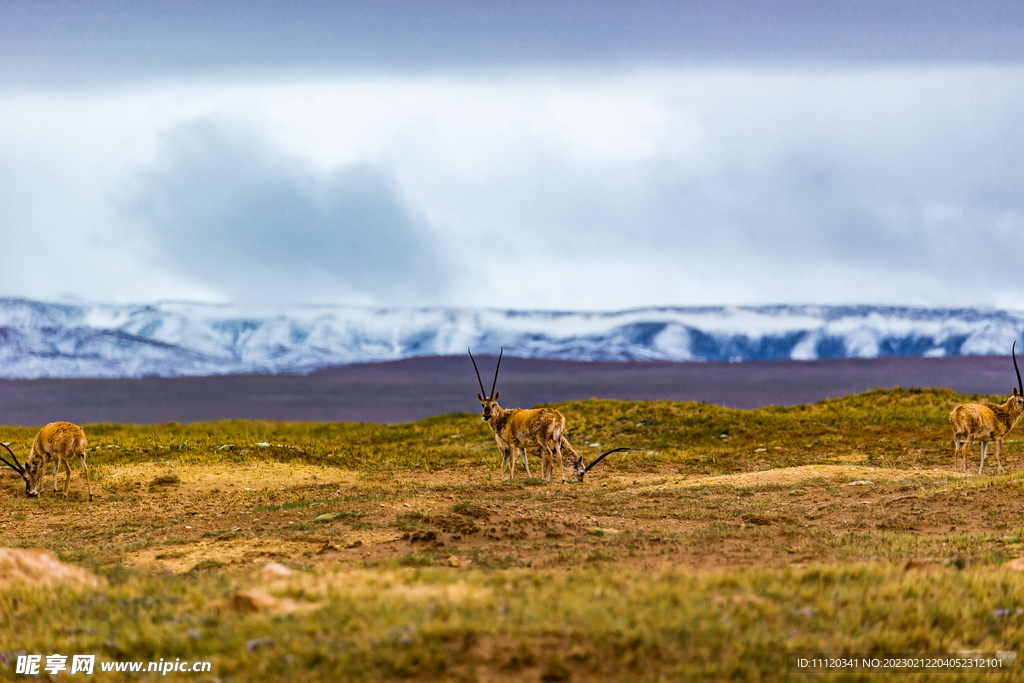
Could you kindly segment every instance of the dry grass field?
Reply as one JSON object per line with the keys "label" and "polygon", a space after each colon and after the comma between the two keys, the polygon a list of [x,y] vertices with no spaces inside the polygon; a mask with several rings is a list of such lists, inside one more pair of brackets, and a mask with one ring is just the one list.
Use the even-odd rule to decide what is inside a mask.
{"label": "dry grass field", "polygon": [[[738,410],[691,402],[593,400],[556,404],[567,418],[568,438],[585,458],[621,445],[635,450],[610,456],[579,485],[500,477],[498,451],[486,425],[474,414],[453,414],[401,425],[237,421],[147,426],[87,424],[95,501],[89,504],[76,462],[67,502],[54,495],[50,479],[40,499],[30,501],[13,471],[0,478],[0,547],[49,549],[63,562],[87,570],[94,581],[38,585],[21,582],[0,587],[0,678],[30,680],[14,673],[17,654],[96,654],[98,661],[209,661],[210,673],[95,673],[95,680],[613,681],[786,680],[788,653],[1019,653],[1024,635],[1024,575],[1012,562],[1024,553],[1024,443],[1013,431],[1004,446],[1001,476],[991,455],[979,477],[977,446],[972,453],[973,473],[954,472],[948,411],[971,398],[945,390],[876,390],[808,405]],[[0,434],[20,456],[26,454],[35,429],[8,426]],[[974,680],[975,671],[900,675],[899,680]],[[844,673],[813,680],[884,680],[876,674]]]}

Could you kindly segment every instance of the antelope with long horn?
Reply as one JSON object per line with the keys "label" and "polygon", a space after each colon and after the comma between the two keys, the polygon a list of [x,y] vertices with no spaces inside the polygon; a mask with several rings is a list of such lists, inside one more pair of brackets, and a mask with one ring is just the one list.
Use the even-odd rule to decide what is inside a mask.
{"label": "antelope with long horn", "polygon": [[[495,391],[497,377],[503,352],[502,347],[499,357],[490,394],[476,393],[483,409],[482,418],[492,430],[502,456],[502,477],[509,465],[510,478],[514,478],[516,456],[520,457],[527,471],[527,476],[531,476],[527,460],[527,447],[536,447],[540,450],[542,459],[542,477],[551,482],[556,462],[561,473],[561,482],[566,482],[563,452],[571,457],[573,474],[576,481],[582,481],[584,474],[608,454],[629,449],[614,449],[603,454],[587,467],[563,435],[565,428],[565,418],[558,410],[551,408],[527,409],[502,409],[497,402],[500,392]],[[481,392],[486,391],[470,349],[469,354],[475,368]]]}
{"label": "antelope with long horn", "polygon": [[24,466],[22,465],[13,452],[6,443],[0,443],[9,454],[13,460],[13,463],[0,456],[0,461],[1,461],[21,476],[25,482],[26,494],[30,496],[30,482]]}
{"label": "antelope with long horn", "polygon": [[603,453],[596,458],[588,465],[585,464],[581,456],[578,455],[568,441],[562,436],[560,444],[563,457],[568,454],[573,472],[573,478],[578,482],[582,482],[586,473],[607,456],[613,453],[631,451],[632,449],[623,447],[610,450]]}
{"label": "antelope with long horn", "polygon": [[964,472],[967,468],[967,451],[974,440],[981,442],[981,456],[978,474],[982,472],[989,442],[994,442],[998,468],[1001,473],[1003,469],[999,458],[1003,439],[1015,425],[1024,413],[1024,387],[1015,357],[1015,341],[1011,349],[1014,366],[1019,385],[1013,389],[1012,394],[1004,404],[965,404],[957,406],[948,416],[954,433],[954,470],[960,469],[959,464],[962,455]]}
{"label": "antelope with long horn", "polygon": [[13,459],[12,463],[0,457],[0,460],[20,474],[25,482],[28,497],[37,497],[45,474],[46,465],[50,462],[55,462],[54,475],[54,493],[58,491],[57,474],[57,466],[62,467],[65,472],[63,498],[67,500],[71,471],[67,459],[72,456],[77,456],[86,478],[89,501],[93,500],[89,470],[86,464],[86,437],[84,431],[78,426],[68,422],[55,422],[47,425],[38,432],[33,441],[29,457],[23,466],[6,444],[2,444]]}

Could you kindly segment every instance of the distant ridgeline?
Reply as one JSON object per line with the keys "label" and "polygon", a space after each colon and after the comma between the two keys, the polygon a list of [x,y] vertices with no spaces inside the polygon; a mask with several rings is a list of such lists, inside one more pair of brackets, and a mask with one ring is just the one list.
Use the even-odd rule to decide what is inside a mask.
{"label": "distant ridgeline", "polygon": [[1022,339],[1024,313],[996,310],[855,306],[754,306],[682,308],[649,308],[612,312],[562,312],[456,308],[407,309],[312,306],[267,309],[168,301],[149,305],[57,304],[18,299],[0,299],[0,378],[181,376],[238,373],[299,373],[336,365],[394,360],[416,356],[465,354],[467,346],[491,355],[502,345],[507,356],[576,360],[736,361],[909,355],[926,356],[1008,354],[1014,339]]}

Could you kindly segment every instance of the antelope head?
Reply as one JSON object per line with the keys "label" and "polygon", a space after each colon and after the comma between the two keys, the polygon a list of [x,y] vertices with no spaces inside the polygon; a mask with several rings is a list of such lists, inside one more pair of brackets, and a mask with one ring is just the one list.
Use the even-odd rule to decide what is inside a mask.
{"label": "antelope head", "polygon": [[1014,388],[1011,398],[1012,405],[1018,414],[1024,414],[1024,383],[1022,383],[1021,376],[1015,357],[1015,340],[1011,352],[1018,382],[1018,386]]}
{"label": "antelope head", "polygon": [[[38,494],[38,489],[42,479],[42,467],[35,467],[31,474],[37,474],[37,476],[30,477],[30,473],[26,469],[18,460],[7,444],[0,443],[7,451],[13,460],[13,463],[1,457],[1,461],[20,475],[25,480],[26,494],[30,497],[36,497]],[[34,488],[32,484],[33,479],[35,483]],[[38,470],[38,475],[35,471]]]}
{"label": "antelope head", "polygon": [[[485,422],[489,422],[493,413],[498,406],[497,401],[500,392],[495,392],[496,381],[503,351],[502,346],[496,368],[490,396],[478,392],[477,396],[481,403],[483,409],[482,418]],[[471,350],[467,348],[476,372],[481,391],[486,393],[480,375],[479,370],[472,355]]]}

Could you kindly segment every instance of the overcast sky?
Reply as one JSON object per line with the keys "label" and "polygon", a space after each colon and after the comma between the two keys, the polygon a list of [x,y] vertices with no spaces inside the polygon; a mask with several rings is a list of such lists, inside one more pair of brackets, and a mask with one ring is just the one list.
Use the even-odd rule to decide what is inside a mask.
{"label": "overcast sky", "polygon": [[0,15],[0,295],[64,301],[141,302],[170,299],[269,304],[312,303],[485,306],[537,309],[615,309],[653,305],[859,303],[1024,308],[1024,16],[1022,2],[510,2],[371,1],[326,3],[54,2],[1,1]]}

